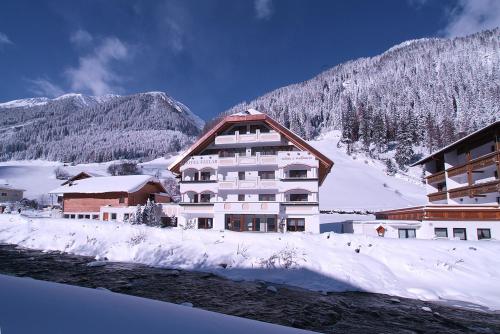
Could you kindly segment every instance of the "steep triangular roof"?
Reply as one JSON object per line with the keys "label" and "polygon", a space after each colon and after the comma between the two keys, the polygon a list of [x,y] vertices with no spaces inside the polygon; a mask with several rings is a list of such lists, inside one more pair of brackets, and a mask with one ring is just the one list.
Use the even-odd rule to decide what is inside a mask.
{"label": "steep triangular roof", "polygon": [[280,124],[269,116],[253,109],[227,116],[199,139],[188,149],[182,154],[167,168],[172,172],[176,174],[180,173],[180,166],[186,162],[191,156],[199,153],[214,141],[216,136],[220,134],[231,126],[235,124],[247,122],[260,121],[267,125],[274,130],[278,132],[300,149],[312,153],[319,161],[319,183],[321,185],[333,166],[334,162],[314,148],[304,140],[293,132]]}

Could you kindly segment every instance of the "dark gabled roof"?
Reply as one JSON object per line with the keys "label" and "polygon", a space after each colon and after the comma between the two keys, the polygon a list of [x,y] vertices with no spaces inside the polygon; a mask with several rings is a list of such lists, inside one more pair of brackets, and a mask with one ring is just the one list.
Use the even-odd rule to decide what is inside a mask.
{"label": "dark gabled roof", "polygon": [[420,165],[425,163],[430,160],[435,159],[447,152],[455,149],[459,146],[467,142],[468,141],[472,141],[482,136],[486,133],[492,130],[500,129],[500,120],[499,120],[464,137],[436,151],[411,165],[412,166]]}
{"label": "dark gabled roof", "polygon": [[330,171],[334,163],[330,159],[314,148],[304,140],[290,130],[280,124],[269,116],[265,114],[256,111],[252,111],[248,113],[239,113],[227,116],[199,139],[167,168],[174,173],[180,174],[180,166],[186,162],[190,156],[195,155],[200,152],[213,142],[216,136],[235,124],[247,122],[261,121],[273,129],[281,134],[298,148],[302,150],[307,151],[314,155],[319,161],[319,180],[320,186]]}

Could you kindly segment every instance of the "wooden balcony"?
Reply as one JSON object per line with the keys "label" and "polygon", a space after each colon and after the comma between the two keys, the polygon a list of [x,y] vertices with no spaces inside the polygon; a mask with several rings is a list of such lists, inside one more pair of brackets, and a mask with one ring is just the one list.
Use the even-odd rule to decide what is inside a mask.
{"label": "wooden balcony", "polygon": [[428,197],[430,202],[434,202],[444,200],[448,199],[447,198],[447,192],[445,191],[440,191],[438,192],[432,193],[428,195]]}
{"label": "wooden balcony", "polygon": [[426,177],[428,185],[429,184],[443,182],[445,181],[445,171],[442,171],[435,173]]}
{"label": "wooden balcony", "polygon": [[469,196],[471,197],[475,197],[489,193],[498,192],[500,188],[500,180],[493,181],[472,185],[474,186],[467,186],[453,189],[449,190],[450,198],[456,198]]}
{"label": "wooden balcony", "polygon": [[447,169],[448,177],[452,177],[467,173],[468,166],[472,170],[477,170],[488,166],[495,165],[500,159],[500,151],[495,151],[475,159],[471,160],[467,163]]}

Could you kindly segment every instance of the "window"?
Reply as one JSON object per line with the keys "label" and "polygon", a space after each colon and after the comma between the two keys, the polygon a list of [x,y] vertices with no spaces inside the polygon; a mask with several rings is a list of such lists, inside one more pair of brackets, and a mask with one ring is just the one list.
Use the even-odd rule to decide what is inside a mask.
{"label": "window", "polygon": [[120,198],[119,196],[119,202],[120,204],[125,203],[125,197],[121,196]]}
{"label": "window", "polygon": [[307,202],[308,200],[308,194],[290,194],[289,197],[289,201],[294,202],[298,201],[301,202]]}
{"label": "window", "polygon": [[211,218],[204,218],[200,217],[199,219],[198,217],[198,229],[211,229],[213,226],[213,219]]}
{"label": "window", "polygon": [[238,179],[241,180],[245,180],[245,172],[238,172]]}
{"label": "window", "polygon": [[92,219],[97,220],[99,219],[99,215],[92,215]]}
{"label": "window", "polygon": [[448,238],[448,232],[447,228],[435,228],[435,236],[439,238]]}
{"label": "window", "polygon": [[2,197],[6,197],[7,195],[7,193],[3,192],[1,194]]}
{"label": "window", "polygon": [[64,214],[64,218],[67,219],[71,217],[67,214]]}
{"label": "window", "polygon": [[258,174],[260,179],[275,179],[275,171],[259,171]]}
{"label": "window", "polygon": [[478,240],[485,239],[491,239],[491,233],[490,229],[482,228],[478,228],[477,230],[477,234]]}
{"label": "window", "polygon": [[259,194],[259,201],[276,201],[276,194]]}
{"label": "window", "polygon": [[85,217],[84,215],[85,219],[90,219],[90,215],[85,215]]}
{"label": "window", "polygon": [[123,218],[126,223],[129,219],[130,217],[130,214],[126,213],[125,213]]}
{"label": "window", "polygon": [[399,238],[416,238],[416,230],[414,229],[398,229]]}
{"label": "window", "polygon": [[205,181],[209,181],[210,179],[211,173],[209,172],[201,172],[200,175],[200,180]]}
{"label": "window", "polygon": [[117,218],[117,214],[115,213],[111,213],[111,220],[116,220]]}
{"label": "window", "polygon": [[292,232],[299,231],[305,231],[305,219],[303,218],[287,218],[287,231],[294,231]]}
{"label": "window", "polygon": [[289,178],[307,178],[307,170],[290,170],[288,174],[289,174]]}
{"label": "window", "polygon": [[203,203],[209,203],[211,198],[211,195],[207,193],[205,193],[200,195],[200,202]]}
{"label": "window", "polygon": [[71,219],[75,219],[75,214],[71,214],[70,217]]}
{"label": "window", "polygon": [[453,237],[462,240],[467,240],[466,231],[466,229],[464,228],[453,228]]}
{"label": "window", "polygon": [[83,219],[84,217],[84,215],[82,214],[80,214],[76,217],[79,219]]}
{"label": "window", "polygon": [[268,217],[266,220],[267,224],[267,231],[276,231],[276,219],[272,217]]}
{"label": "window", "polygon": [[194,194],[192,198],[192,202],[190,203],[197,203],[199,202],[198,200],[198,196],[199,198],[198,194]]}
{"label": "window", "polygon": [[238,194],[238,201],[245,201],[245,195],[243,194]]}

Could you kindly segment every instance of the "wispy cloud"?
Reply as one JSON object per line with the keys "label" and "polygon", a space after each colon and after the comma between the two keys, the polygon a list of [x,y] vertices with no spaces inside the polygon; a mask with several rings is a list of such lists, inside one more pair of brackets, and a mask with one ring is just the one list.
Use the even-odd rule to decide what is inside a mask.
{"label": "wispy cloud", "polygon": [[102,42],[90,53],[80,57],[78,66],[69,68],[65,72],[65,77],[69,80],[71,89],[75,91],[91,92],[94,95],[99,95],[120,92],[121,88],[119,84],[121,80],[121,76],[112,68],[118,62],[127,59],[130,53],[127,45],[115,37],[109,37],[102,40]]}
{"label": "wispy cloud", "polygon": [[28,81],[30,84],[29,90],[33,93],[38,96],[52,97],[56,97],[64,94],[64,90],[60,87],[58,85],[54,84],[47,79],[43,78],[33,79],[35,80],[29,79]]}
{"label": "wispy cloud", "polygon": [[9,38],[5,33],[0,32],[0,47],[3,44],[13,44],[11,40]]}
{"label": "wispy cloud", "polygon": [[255,14],[257,18],[258,19],[262,19],[266,20],[270,19],[273,14],[273,8],[272,1],[270,0],[255,0],[254,2]]}
{"label": "wispy cloud", "polygon": [[93,37],[90,33],[85,30],[81,29],[79,29],[73,33],[70,37],[70,42],[79,47],[86,46],[92,43],[93,39]]}
{"label": "wispy cloud", "polygon": [[482,30],[495,28],[500,26],[500,1],[496,0],[459,0],[457,6],[450,11],[449,16],[449,22],[442,32],[445,36],[451,37],[462,36],[480,31]]}

